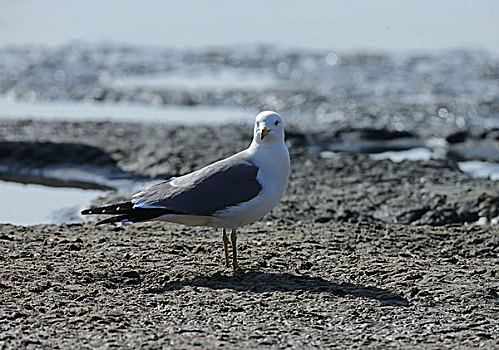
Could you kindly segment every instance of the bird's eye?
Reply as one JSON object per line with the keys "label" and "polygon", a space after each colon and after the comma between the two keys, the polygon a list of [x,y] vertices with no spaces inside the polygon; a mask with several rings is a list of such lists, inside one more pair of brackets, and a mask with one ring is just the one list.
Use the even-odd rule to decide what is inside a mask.
{"label": "bird's eye", "polygon": [[274,124],[277,126],[278,124],[279,126],[279,122],[280,123],[277,119]]}

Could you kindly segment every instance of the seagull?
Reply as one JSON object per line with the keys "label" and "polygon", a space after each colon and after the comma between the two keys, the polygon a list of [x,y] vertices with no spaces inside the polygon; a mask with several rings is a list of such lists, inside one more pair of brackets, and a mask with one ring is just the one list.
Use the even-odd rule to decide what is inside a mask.
{"label": "seagull", "polygon": [[103,214],[113,216],[97,223],[97,225],[116,222],[126,224],[148,221],[164,221],[193,226],[205,226],[222,229],[222,239],[225,257],[225,265],[230,268],[229,259],[227,230],[231,230],[232,266],[235,271],[239,269],[236,246],[238,227],[260,220],[280,201],[287,185],[290,167],[289,153],[284,140],[283,119],[274,111],[263,111],[255,117],[253,140],[247,149],[188,174],[153,185],[133,195],[130,201],[101,207],[86,209],[81,212],[82,215]]}

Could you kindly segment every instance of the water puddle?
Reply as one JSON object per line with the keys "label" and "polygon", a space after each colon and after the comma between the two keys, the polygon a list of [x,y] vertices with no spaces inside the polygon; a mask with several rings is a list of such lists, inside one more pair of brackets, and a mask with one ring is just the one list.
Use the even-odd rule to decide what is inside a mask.
{"label": "water puddle", "polygon": [[374,159],[379,160],[385,159],[389,159],[394,162],[401,162],[405,160],[416,161],[422,161],[420,160],[426,161],[439,156],[430,149],[421,147],[417,147],[411,149],[400,151],[388,151],[369,155]]}
{"label": "water puddle", "polygon": [[[368,142],[357,142],[355,143],[333,144],[320,152],[322,158],[332,158],[336,157],[338,152],[351,152],[370,153],[371,159],[380,160],[388,159],[394,162],[411,161],[427,161],[431,159],[440,159],[445,158],[445,149],[441,147],[430,148],[426,147],[417,147],[401,150],[393,150],[374,153],[375,147],[367,147],[370,146],[380,146],[376,143]],[[473,177],[482,178],[489,178],[492,180],[499,180],[499,163],[473,160],[471,161],[461,161],[457,163],[460,170],[465,173]],[[403,145],[398,143],[397,146]],[[387,143],[382,144],[386,146]]]}
{"label": "water puddle", "polygon": [[492,180],[499,180],[499,163],[492,163],[481,161],[464,161],[458,163],[460,170],[474,177],[486,178],[490,178]]}
{"label": "water puddle", "polygon": [[[394,162],[401,162],[406,160],[413,161],[425,161],[433,159],[443,158],[443,155],[430,149],[420,147],[402,151],[390,151],[373,154],[370,154],[371,158],[379,160],[385,159],[389,159]],[[458,162],[458,166],[461,171],[473,177],[482,178],[489,178],[492,180],[499,180],[499,163],[494,163],[483,161],[464,161]]]}
{"label": "water puddle", "polygon": [[105,194],[105,191],[62,187],[51,187],[35,184],[25,184],[13,182],[0,181],[0,193],[2,193],[2,200],[0,203],[0,223],[8,223],[20,225],[30,225],[48,223],[53,223],[58,224],[76,222],[80,221],[79,210],[86,205],[93,199],[100,195]]}

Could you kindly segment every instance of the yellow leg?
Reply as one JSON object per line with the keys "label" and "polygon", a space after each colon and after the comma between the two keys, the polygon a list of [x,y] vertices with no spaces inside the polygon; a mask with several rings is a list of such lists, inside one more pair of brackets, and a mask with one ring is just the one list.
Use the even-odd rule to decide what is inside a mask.
{"label": "yellow leg", "polygon": [[228,239],[226,234],[226,230],[224,228],[222,234],[222,239],[224,247],[225,259],[225,266],[229,267],[230,266],[229,262],[228,247]]}
{"label": "yellow leg", "polygon": [[232,229],[231,234],[232,253],[232,261],[233,269],[236,270],[240,269],[240,266],[238,265],[237,258],[237,251],[236,247],[237,237],[236,230],[234,229]]}

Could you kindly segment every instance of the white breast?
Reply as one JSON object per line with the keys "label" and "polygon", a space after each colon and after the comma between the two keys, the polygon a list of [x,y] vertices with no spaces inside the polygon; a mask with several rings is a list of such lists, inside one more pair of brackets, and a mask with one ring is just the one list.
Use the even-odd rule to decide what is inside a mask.
{"label": "white breast", "polygon": [[247,150],[249,158],[253,164],[259,167],[257,178],[258,182],[262,185],[262,189],[256,197],[249,201],[213,214],[216,218],[216,226],[228,228],[241,226],[258,220],[267,214],[280,200],[284,193],[288,180],[290,165],[289,154],[284,142],[277,142],[270,144],[251,146]]}

